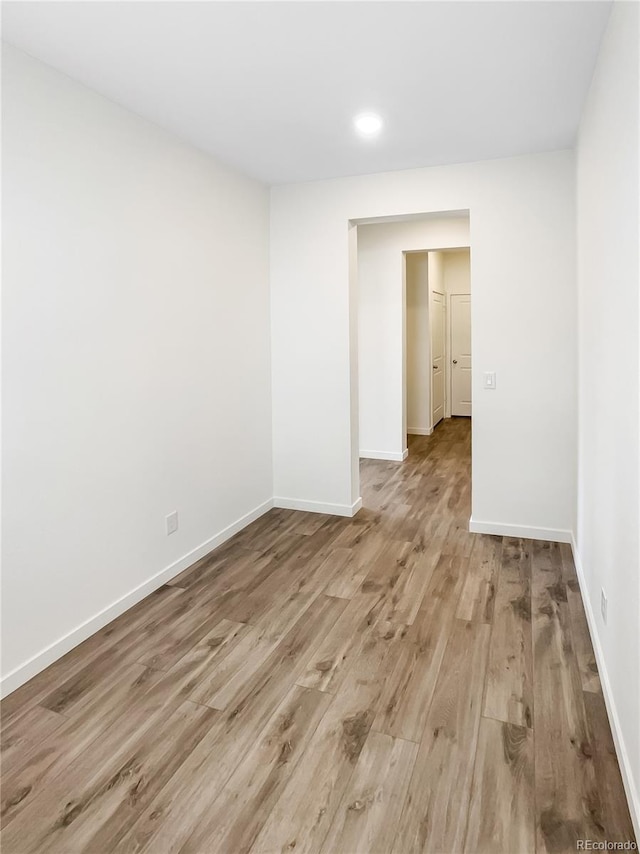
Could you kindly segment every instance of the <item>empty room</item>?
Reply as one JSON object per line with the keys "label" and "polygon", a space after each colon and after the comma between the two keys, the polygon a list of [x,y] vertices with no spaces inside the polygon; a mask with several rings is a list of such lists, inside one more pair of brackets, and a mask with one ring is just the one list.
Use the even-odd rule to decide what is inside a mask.
{"label": "empty room", "polygon": [[0,846],[3,854],[312,854],[563,854],[584,850],[637,850],[640,826],[640,3],[631,0],[397,2],[12,0],[2,3],[2,393]]}

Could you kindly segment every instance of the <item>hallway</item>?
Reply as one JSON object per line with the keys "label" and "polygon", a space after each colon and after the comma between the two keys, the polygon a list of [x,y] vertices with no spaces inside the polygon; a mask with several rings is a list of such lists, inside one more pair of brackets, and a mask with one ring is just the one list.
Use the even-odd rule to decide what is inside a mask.
{"label": "hallway", "polygon": [[3,702],[2,841],[5,854],[137,851],[224,854],[294,851],[332,854],[442,852],[574,852],[577,839],[624,841],[634,839],[570,549],[563,545],[470,534],[470,420],[446,419],[430,437],[412,437],[406,463],[361,461],[363,509],[352,519],[274,509],[20,688]]}

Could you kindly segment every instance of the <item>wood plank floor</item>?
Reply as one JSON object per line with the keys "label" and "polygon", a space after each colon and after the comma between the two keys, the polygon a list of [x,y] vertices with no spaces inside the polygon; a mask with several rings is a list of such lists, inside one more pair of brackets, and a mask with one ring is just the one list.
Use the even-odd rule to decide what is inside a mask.
{"label": "wood plank floor", "polygon": [[623,842],[634,838],[570,551],[563,545],[470,534],[470,420],[452,419],[442,423],[431,437],[412,438],[405,463],[361,462],[363,509],[353,520],[274,509],[60,660],[2,702],[2,848],[3,854],[132,852],[210,854],[317,852],[324,854],[573,853],[578,839]]}

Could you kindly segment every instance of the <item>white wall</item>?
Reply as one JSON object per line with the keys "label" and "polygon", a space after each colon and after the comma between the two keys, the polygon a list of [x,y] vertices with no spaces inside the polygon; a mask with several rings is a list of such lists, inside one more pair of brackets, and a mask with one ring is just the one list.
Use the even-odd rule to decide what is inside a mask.
{"label": "white wall", "polygon": [[[265,508],[272,497],[268,257],[268,193],[263,186],[220,167],[213,159],[7,45],[3,47],[3,440],[3,667],[5,692],[20,683],[175,572],[217,542],[207,542],[246,515]],[[178,509],[180,530],[167,538],[165,514]]]}
{"label": "white wall", "polygon": [[443,286],[445,294],[466,294],[471,293],[470,268],[470,253],[468,249],[463,249],[456,251],[442,253],[443,267]]}
{"label": "white wall", "polygon": [[469,220],[467,215],[439,218],[427,218],[415,221],[358,225],[358,279],[359,417],[360,456],[401,459],[406,447],[407,419],[405,393],[405,361],[403,357],[405,296],[403,284],[403,252],[469,245]]}
{"label": "white wall", "polygon": [[431,431],[430,390],[431,377],[429,292],[429,252],[413,252],[406,255],[406,386],[407,432],[411,434],[426,435]]}
{"label": "white wall", "polygon": [[[639,391],[640,365],[639,165],[639,8],[637,3],[614,3],[580,128],[577,161],[578,279],[579,323],[579,408],[577,557],[581,567],[584,600],[588,610],[613,725],[631,803],[635,809],[636,831],[640,839],[640,461]],[[608,620],[605,626],[600,613],[600,592],[603,587],[608,598]]]}
{"label": "white wall", "polygon": [[[272,189],[271,234],[272,341],[275,493],[301,505],[315,500],[340,512],[350,512],[359,497],[351,450],[359,427],[349,399],[358,360],[350,355],[349,221],[429,212],[470,210],[473,290],[474,425],[473,430],[473,516],[477,523],[499,524],[506,530],[568,539],[575,505],[575,190],[573,152],[556,153],[278,187]],[[497,390],[482,390],[482,371],[497,371]]]}
{"label": "white wall", "polygon": [[445,293],[444,272],[444,253],[435,251],[428,254],[428,262],[429,286],[431,292]]}

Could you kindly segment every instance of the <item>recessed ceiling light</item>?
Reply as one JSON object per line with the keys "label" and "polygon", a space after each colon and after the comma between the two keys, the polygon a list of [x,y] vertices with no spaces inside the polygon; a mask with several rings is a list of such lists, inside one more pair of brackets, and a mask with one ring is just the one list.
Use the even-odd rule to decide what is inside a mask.
{"label": "recessed ceiling light", "polygon": [[383,125],[381,117],[374,113],[364,113],[357,116],[354,120],[354,125],[357,131],[361,136],[368,137],[373,137],[380,133]]}

